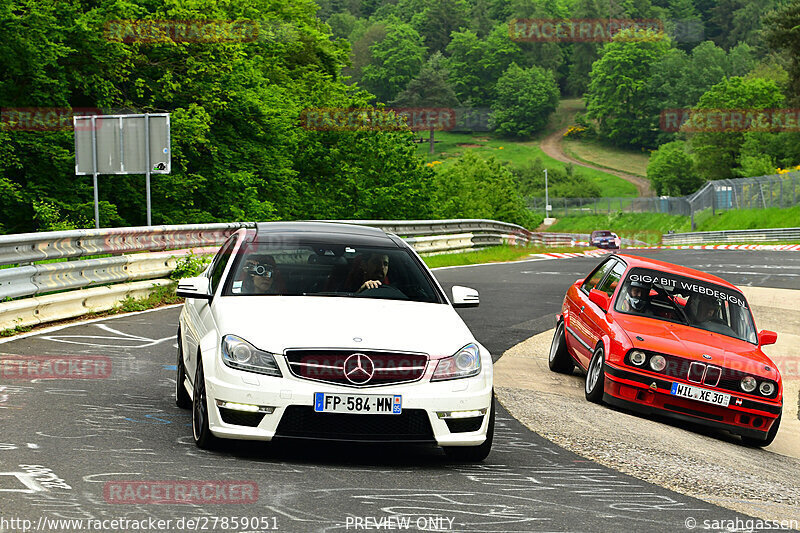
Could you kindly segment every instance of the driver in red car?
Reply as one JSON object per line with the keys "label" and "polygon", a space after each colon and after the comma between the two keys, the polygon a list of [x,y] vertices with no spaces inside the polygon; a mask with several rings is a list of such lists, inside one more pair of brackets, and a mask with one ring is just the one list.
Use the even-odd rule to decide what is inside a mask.
{"label": "driver in red car", "polygon": [[624,312],[633,312],[641,314],[646,314],[650,309],[649,301],[650,285],[640,281],[632,281],[629,285],[627,293],[621,305],[620,310]]}

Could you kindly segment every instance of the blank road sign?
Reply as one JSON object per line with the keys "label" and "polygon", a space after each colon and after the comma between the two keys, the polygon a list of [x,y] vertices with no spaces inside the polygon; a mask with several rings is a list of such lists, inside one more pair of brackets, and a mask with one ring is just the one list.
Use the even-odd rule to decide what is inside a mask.
{"label": "blank road sign", "polygon": [[160,113],[145,115],[141,114],[129,115],[101,115],[93,117],[81,116],[74,117],[76,163],[76,175],[95,174],[92,146],[93,138],[96,145],[97,174],[145,174],[148,167],[147,161],[148,155],[145,149],[146,140],[149,136],[149,168],[151,173],[169,174],[171,169],[170,126],[168,114]]}

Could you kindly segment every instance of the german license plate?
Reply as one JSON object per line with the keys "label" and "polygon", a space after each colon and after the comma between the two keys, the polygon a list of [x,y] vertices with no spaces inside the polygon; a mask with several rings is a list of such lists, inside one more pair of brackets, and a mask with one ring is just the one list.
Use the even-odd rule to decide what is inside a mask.
{"label": "german license plate", "polygon": [[357,395],[317,392],[314,396],[314,412],[328,412],[358,414],[402,414],[402,395]]}
{"label": "german license plate", "polygon": [[722,393],[689,385],[673,382],[671,390],[671,394],[676,396],[690,399],[719,406],[727,407],[730,402],[731,396],[727,394]]}

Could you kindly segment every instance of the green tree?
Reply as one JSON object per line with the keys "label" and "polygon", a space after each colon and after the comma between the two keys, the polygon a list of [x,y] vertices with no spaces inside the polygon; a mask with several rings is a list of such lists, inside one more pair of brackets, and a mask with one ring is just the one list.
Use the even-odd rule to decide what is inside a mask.
{"label": "green tree", "polygon": [[484,41],[479,39],[476,33],[470,30],[453,33],[451,41],[447,48],[447,67],[450,74],[450,82],[457,96],[461,102],[477,107],[488,107],[494,99],[494,87],[500,77],[513,61],[526,66],[526,58],[519,45],[511,39],[507,24],[496,25]]}
{"label": "green tree", "polygon": [[[571,50],[569,72],[567,80],[567,89],[572,95],[581,96],[588,90],[589,78],[593,63],[599,58],[599,44],[594,42],[577,42],[572,45]],[[601,8],[599,0],[578,0],[573,9],[572,17],[580,19],[599,19],[608,11]]]}
{"label": "green tree", "polygon": [[387,34],[385,38],[371,46],[372,60],[363,70],[361,85],[374,94],[380,102],[388,102],[394,99],[397,95],[419,72],[425,60],[426,52],[425,46],[421,37],[410,25],[401,23],[387,25]]}
{"label": "green tree", "polygon": [[[740,77],[734,77],[725,80],[714,86],[701,97],[695,109],[702,113],[703,110],[742,110],[755,111],[780,107],[785,99],[775,82],[759,78],[747,79]],[[696,167],[701,176],[709,180],[734,178],[741,147],[745,139],[745,133],[724,128],[720,125],[721,131],[704,131],[692,134],[690,138],[691,151],[695,154]]]}
{"label": "green tree", "polygon": [[642,147],[652,146],[658,134],[658,123],[661,104],[650,82],[655,66],[670,50],[670,41],[663,35],[651,31],[623,30],[618,33],[611,42],[603,47],[601,58],[593,64],[588,92],[586,96],[588,117],[597,120],[599,137],[619,146]]}
{"label": "green tree", "polygon": [[[450,108],[460,106],[459,102],[453,90],[447,82],[447,74],[441,53],[437,52],[430,58],[417,77],[416,76],[391,104],[396,107],[435,108]],[[435,129],[433,125],[429,130],[430,153],[433,154],[435,145],[434,134]]]}
{"label": "green tree", "polygon": [[461,32],[453,32],[451,41],[446,48],[447,54],[447,67],[450,74],[450,83],[460,101],[469,105],[478,106],[484,104],[488,101],[487,88],[484,84],[484,73],[479,65],[483,55],[483,46],[481,40],[474,31],[466,30]]}
{"label": "green tree", "polygon": [[[172,174],[152,176],[154,224],[342,216],[345,211],[376,217],[431,216],[430,193],[431,171],[415,156],[410,132],[330,132],[301,127],[300,114],[307,109],[365,107],[372,95],[342,82],[341,70],[348,60],[349,47],[342,40],[332,40],[328,26],[314,16],[318,6],[310,0],[253,0],[249,2],[183,2],[155,0],[135,4],[121,1],[60,3],[13,0],[0,5],[0,88],[3,107],[64,106],[170,111],[172,131]],[[71,130],[35,131],[0,129],[0,219],[4,231],[24,231],[53,226],[54,216],[73,226],[87,224],[93,217],[91,178],[74,176],[74,138]],[[189,41],[169,37],[153,43],[122,42],[107,31],[106,21],[133,20],[236,20],[259,25],[258,39]],[[145,221],[144,177],[122,175],[100,177],[101,224],[107,225],[142,225]],[[329,212],[319,211],[315,194],[340,187],[353,195],[353,201],[328,205]]]}
{"label": "green tree", "polygon": [[514,62],[497,82],[495,99],[492,106],[491,124],[499,134],[521,137],[528,137],[544,128],[551,113],[557,108],[559,100],[559,92],[552,72],[536,66],[526,69],[520,67]]}
{"label": "green tree", "polygon": [[798,29],[800,25],[800,0],[792,0],[765,15],[763,21],[763,38],[771,49],[785,52],[790,59],[789,76],[789,102],[793,105],[800,105],[800,33]]}
{"label": "green tree", "polygon": [[686,144],[682,141],[674,141],[662,145],[656,151],[652,152],[647,168],[647,175],[658,195],[681,196],[693,193],[701,186],[704,180],[696,173],[693,158],[686,150]]}
{"label": "green tree", "polygon": [[429,0],[423,9],[416,12],[411,19],[411,23],[423,38],[429,53],[434,53],[438,51],[444,51],[451,39],[451,33],[467,26],[470,10],[470,6],[466,0]]}
{"label": "green tree", "polygon": [[342,73],[351,78],[353,82],[357,82],[361,79],[364,67],[368,65],[372,60],[372,56],[371,47],[385,38],[387,34],[387,30],[386,25],[382,22],[370,23],[364,20],[358,20],[355,24],[349,39],[352,44],[350,55],[350,65],[344,68]]}

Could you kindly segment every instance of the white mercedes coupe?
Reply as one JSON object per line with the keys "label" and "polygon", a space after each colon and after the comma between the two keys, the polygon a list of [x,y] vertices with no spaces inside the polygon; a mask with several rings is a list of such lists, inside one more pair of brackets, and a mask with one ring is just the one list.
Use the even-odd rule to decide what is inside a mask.
{"label": "white mercedes coupe", "polygon": [[482,461],[491,449],[495,420],[492,362],[489,352],[476,340],[453,308],[478,306],[477,291],[454,285],[451,303],[426,265],[404,240],[375,228],[346,224],[309,222],[271,222],[236,231],[224,243],[203,275],[180,280],[176,294],[186,298],[179,321],[176,391],[176,404],[191,410],[194,440],[200,448],[213,448],[226,439],[307,439],[364,442],[427,443],[440,446],[456,461]]}

